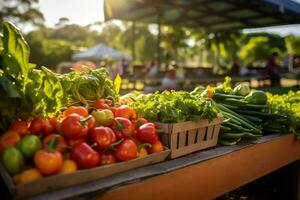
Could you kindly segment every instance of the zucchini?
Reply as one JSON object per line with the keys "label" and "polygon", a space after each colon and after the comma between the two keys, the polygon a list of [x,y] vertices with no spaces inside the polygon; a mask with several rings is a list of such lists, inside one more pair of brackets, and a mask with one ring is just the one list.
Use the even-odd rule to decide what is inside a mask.
{"label": "zucchini", "polygon": [[213,98],[219,99],[232,98],[238,99],[242,99],[245,97],[236,95],[223,94],[219,93],[215,93]]}
{"label": "zucchini", "polygon": [[241,126],[240,126],[229,122],[225,124],[227,125],[233,130],[237,130],[241,131],[250,132],[251,130],[252,129],[247,129]]}
{"label": "zucchini", "polygon": [[221,113],[228,117],[231,117],[238,121],[244,126],[250,129],[255,130],[255,132],[260,133],[262,132],[257,128],[256,129],[255,125],[251,125],[253,124],[252,122],[250,123],[247,122],[248,120],[247,121],[242,119],[243,117],[241,116],[237,117],[229,113],[224,114],[226,113],[225,112]]}
{"label": "zucchini", "polygon": [[229,140],[234,139],[240,139],[241,138],[246,134],[242,133],[223,133],[219,135],[219,138],[224,139],[231,139]]}

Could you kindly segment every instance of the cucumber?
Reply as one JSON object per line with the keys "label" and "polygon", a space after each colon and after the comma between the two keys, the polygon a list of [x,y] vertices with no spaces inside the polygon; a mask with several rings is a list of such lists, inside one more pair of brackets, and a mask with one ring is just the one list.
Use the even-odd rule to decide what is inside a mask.
{"label": "cucumber", "polygon": [[238,107],[233,105],[226,104],[222,103],[218,103],[225,107],[229,109],[238,109]]}
{"label": "cucumber", "polygon": [[247,104],[247,102],[245,101],[232,98],[226,98],[225,100],[224,98],[224,103],[233,104],[234,105],[241,106]]}
{"label": "cucumber", "polygon": [[238,110],[237,113],[249,115],[253,115],[265,117],[280,118],[286,118],[286,116],[278,114],[267,113],[255,111],[245,110]]}
{"label": "cucumber", "polygon": [[241,114],[241,116],[242,116],[253,122],[256,122],[261,123],[262,121],[262,119],[252,116],[248,115]]}
{"label": "cucumber", "polygon": [[223,94],[219,93],[215,93],[213,98],[219,99],[232,98],[238,99],[242,99],[245,97],[236,95]]}
{"label": "cucumber", "polygon": [[241,126],[240,126],[229,122],[225,124],[227,125],[233,130],[237,130],[241,131],[250,132],[251,130],[252,129],[247,129]]}
{"label": "cucumber", "polygon": [[244,137],[243,135],[244,138],[257,139],[262,137],[262,135],[258,135],[250,133],[244,133]]}

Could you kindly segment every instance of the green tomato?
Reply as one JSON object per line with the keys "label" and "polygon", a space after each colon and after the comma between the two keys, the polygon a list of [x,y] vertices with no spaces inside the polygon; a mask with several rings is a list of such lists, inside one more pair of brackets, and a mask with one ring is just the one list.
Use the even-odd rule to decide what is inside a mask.
{"label": "green tomato", "polygon": [[14,175],[20,172],[24,167],[24,159],[21,153],[17,148],[13,147],[8,147],[10,148],[5,149],[2,154],[2,161],[5,168],[8,172],[10,175]]}
{"label": "green tomato", "polygon": [[92,112],[92,116],[96,119],[97,125],[107,125],[112,121],[110,120],[114,119],[114,116],[111,110],[105,109],[101,110],[95,110]]}
{"label": "green tomato", "polygon": [[40,140],[38,136],[34,135],[28,135],[24,137],[17,143],[16,147],[21,151],[25,158],[29,158],[33,157],[36,152],[40,149],[41,149],[42,145]]}

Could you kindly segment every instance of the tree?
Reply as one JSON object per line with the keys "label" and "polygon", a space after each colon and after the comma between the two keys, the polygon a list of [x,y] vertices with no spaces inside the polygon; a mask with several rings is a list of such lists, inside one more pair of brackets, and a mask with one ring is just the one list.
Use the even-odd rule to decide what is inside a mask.
{"label": "tree", "polygon": [[37,4],[39,0],[1,0],[3,1],[3,3],[0,7],[0,24],[2,24],[3,20],[9,20],[17,24],[31,23],[32,24],[38,26],[43,25],[44,22],[44,18],[42,13],[38,10],[37,5]]}
{"label": "tree", "polygon": [[287,47],[287,53],[292,54],[300,55],[300,37],[292,36],[287,36],[285,39],[286,49]]}

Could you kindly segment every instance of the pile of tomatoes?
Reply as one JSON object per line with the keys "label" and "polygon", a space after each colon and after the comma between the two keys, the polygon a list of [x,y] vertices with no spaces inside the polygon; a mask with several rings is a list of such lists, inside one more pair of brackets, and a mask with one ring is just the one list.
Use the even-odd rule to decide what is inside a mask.
{"label": "pile of tomatoes", "polygon": [[155,125],[142,118],[137,118],[136,112],[130,107],[126,105],[113,106],[112,101],[107,99],[100,99],[95,101],[92,110],[81,106],[72,106],[67,108],[57,116],[52,118],[43,118],[39,117],[29,121],[19,120],[12,123],[8,131],[1,135],[0,140],[0,152],[2,156],[2,162],[7,171],[12,175],[15,183],[20,184],[30,182],[50,175],[74,172],[79,169],[87,169],[122,161],[126,161],[154,153],[162,152],[164,148],[157,134]]}

